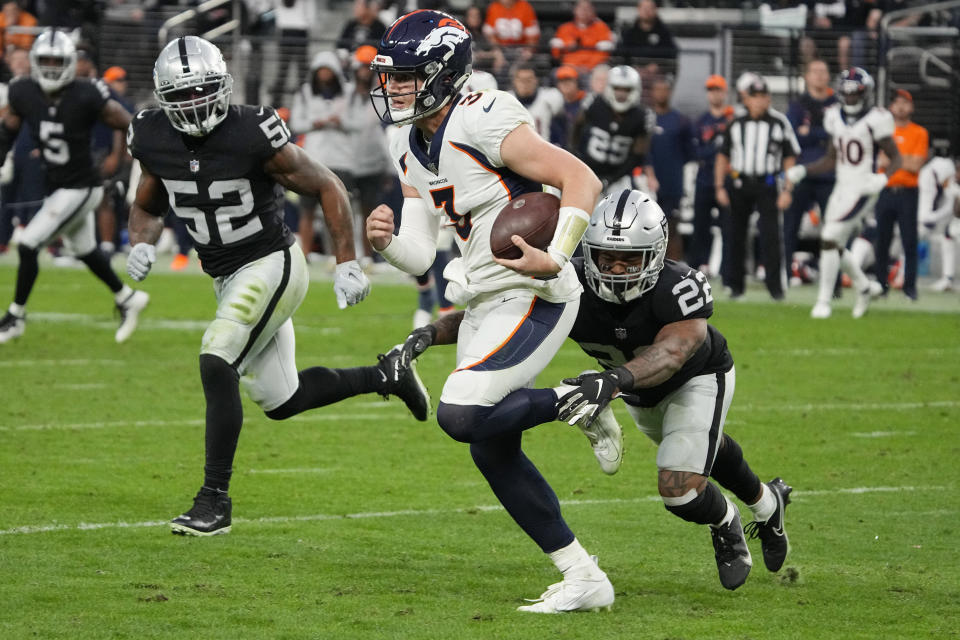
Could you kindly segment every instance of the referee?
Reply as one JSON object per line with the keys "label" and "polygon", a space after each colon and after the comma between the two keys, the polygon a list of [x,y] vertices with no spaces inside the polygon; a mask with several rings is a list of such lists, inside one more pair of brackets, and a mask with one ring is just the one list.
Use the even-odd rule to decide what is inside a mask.
{"label": "referee", "polygon": [[790,193],[778,188],[778,174],[793,165],[800,149],[791,125],[785,116],[770,108],[770,94],[765,79],[756,75],[744,92],[745,113],[738,115],[729,125],[714,166],[714,181],[717,205],[730,207],[730,282],[732,298],[739,298],[745,290],[745,261],[749,219],[753,211],[759,211],[759,228],[766,286],[773,299],[782,300],[784,296],[785,278],[781,257],[780,211],[790,206]]}

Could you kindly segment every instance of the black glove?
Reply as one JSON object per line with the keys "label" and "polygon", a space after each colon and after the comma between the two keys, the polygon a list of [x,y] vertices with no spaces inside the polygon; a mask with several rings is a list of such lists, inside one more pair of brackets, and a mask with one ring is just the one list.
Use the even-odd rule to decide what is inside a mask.
{"label": "black glove", "polygon": [[410,333],[403,344],[400,348],[399,366],[398,373],[407,370],[410,366],[411,362],[424,352],[427,348],[433,344],[437,334],[437,329],[432,325],[427,325],[416,329]]}
{"label": "black glove", "polygon": [[564,384],[578,386],[558,399],[558,419],[573,424],[582,419],[581,427],[589,427],[614,397],[623,391],[632,389],[634,382],[632,374],[624,366],[602,372],[586,372],[577,377],[563,379]]}

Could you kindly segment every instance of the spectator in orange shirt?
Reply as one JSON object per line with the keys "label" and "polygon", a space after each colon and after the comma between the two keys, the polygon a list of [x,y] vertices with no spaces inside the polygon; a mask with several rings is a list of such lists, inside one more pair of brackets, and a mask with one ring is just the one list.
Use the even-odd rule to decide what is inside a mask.
{"label": "spectator in orange shirt", "polygon": [[559,26],[551,42],[552,54],[561,64],[575,67],[582,73],[590,70],[598,64],[606,62],[614,45],[614,35],[608,26],[597,17],[593,4],[590,0],[578,0],[573,8],[573,20]]}
{"label": "spectator in orange shirt", "polygon": [[539,24],[533,7],[525,0],[495,0],[488,7],[483,31],[487,38],[500,45],[505,46],[528,45],[532,46],[538,44],[540,33]]}
{"label": "spectator in orange shirt", "polygon": [[4,51],[10,48],[16,48],[30,50],[36,35],[25,33],[6,33],[8,27],[14,26],[21,27],[36,27],[38,22],[35,16],[23,10],[17,1],[10,0],[3,2],[0,14],[0,48]]}
{"label": "spectator in orange shirt", "polygon": [[889,109],[894,117],[895,125],[894,140],[902,157],[902,167],[891,176],[886,187],[881,191],[875,207],[877,230],[875,250],[876,261],[875,266],[877,278],[886,292],[888,285],[889,266],[888,262],[894,222],[899,226],[904,256],[904,273],[903,292],[910,300],[917,300],[916,284],[918,256],[918,173],[927,160],[929,148],[929,136],[925,128],[911,121],[914,108],[912,95],[906,90],[898,89],[894,93]]}

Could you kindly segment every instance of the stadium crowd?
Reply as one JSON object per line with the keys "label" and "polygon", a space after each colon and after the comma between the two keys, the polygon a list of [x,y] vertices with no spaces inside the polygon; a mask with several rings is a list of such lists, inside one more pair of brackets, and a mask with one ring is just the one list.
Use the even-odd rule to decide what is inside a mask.
{"label": "stadium crowd", "polygon": [[[668,215],[671,229],[669,255],[720,278],[734,298],[742,287],[730,273],[743,271],[770,284],[766,271],[779,263],[788,287],[816,281],[819,223],[834,181],[828,172],[797,185],[792,202],[775,212],[775,236],[754,230],[766,217],[748,214],[750,245],[732,252],[730,208],[719,203],[713,192],[714,159],[723,146],[725,130],[742,109],[751,89],[736,79],[711,74],[703,87],[702,110],[682,112],[671,105],[680,51],[670,26],[660,18],[655,0],[638,0],[632,20],[615,22],[611,4],[600,5],[602,16],[590,0],[579,0],[562,8],[520,0],[499,0],[458,10],[432,0],[404,3],[355,0],[351,17],[338,32],[328,34],[333,45],[320,51],[310,45],[318,10],[329,9],[328,3],[299,0],[244,0],[242,18],[255,63],[241,82],[248,103],[270,101],[287,120],[300,145],[335,172],[354,195],[357,211],[367,215],[378,202],[397,202],[399,189],[387,155],[387,132],[380,124],[367,96],[375,79],[369,69],[378,42],[399,10],[441,8],[462,19],[473,35],[474,74],[467,89],[499,88],[511,91],[530,112],[542,137],[582,158],[608,185],[634,186],[651,192]],[[940,290],[952,288],[953,237],[921,190],[920,172],[933,156],[922,122],[912,123],[913,95],[898,90],[888,105],[897,120],[897,142],[909,160],[892,178],[877,203],[876,227],[872,216],[859,240],[868,242],[859,254],[885,288],[891,284],[915,300],[917,275],[929,259],[929,246],[941,257],[942,276],[935,285]],[[807,3],[807,31],[798,48],[803,65],[803,92],[789,103],[785,116],[799,144],[797,162],[811,162],[823,155],[831,140],[822,127],[823,110],[837,100],[833,88],[836,74],[851,63],[875,72],[875,43],[882,14],[916,4],[906,1],[846,2]],[[49,25],[67,29],[77,43],[77,75],[105,80],[113,97],[133,113],[135,96],[127,95],[128,73],[119,59],[101,59],[98,26],[105,5],[131,5],[123,2],[53,2],[20,0],[4,2],[0,22],[0,79],[5,83],[30,73],[29,49],[38,30]],[[127,248],[126,212],[129,205],[131,162],[119,137],[102,125],[93,136],[94,154],[107,190],[96,217],[100,247],[109,254]],[[22,129],[1,177],[0,253],[8,251],[18,227],[27,223],[43,201],[43,167],[35,141]],[[315,201],[289,193],[286,217],[310,260],[332,265],[331,241]],[[172,252],[172,270],[189,268],[193,241],[183,222],[170,214],[161,247]],[[419,324],[435,303],[448,310],[439,273],[446,258],[442,253],[435,277],[422,276]],[[256,60],[266,37],[276,40],[280,72],[264,80],[267,67]],[[138,4],[134,14],[149,23],[153,12],[193,3],[160,1]],[[362,266],[373,271],[384,268],[365,240],[358,240]],[[952,194],[957,179],[952,175],[932,182],[935,192]],[[225,13],[205,19],[208,27],[231,17]],[[705,7],[703,2],[674,2],[671,7]],[[720,2],[708,7],[745,7],[744,3]],[[957,14],[943,14],[940,23],[957,23]],[[731,267],[733,256],[748,263]],[[774,3],[772,9],[784,8],[794,3]],[[904,25],[926,24],[910,17]],[[770,178],[784,185],[778,170]]]}

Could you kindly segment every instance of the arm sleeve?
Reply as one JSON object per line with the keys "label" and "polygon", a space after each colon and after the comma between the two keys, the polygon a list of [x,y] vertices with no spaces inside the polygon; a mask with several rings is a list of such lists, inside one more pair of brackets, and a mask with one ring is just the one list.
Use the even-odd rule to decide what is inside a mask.
{"label": "arm sleeve", "polygon": [[403,203],[400,228],[398,233],[384,250],[380,252],[386,261],[404,272],[414,275],[420,275],[426,272],[434,262],[436,251],[437,238],[439,231],[440,218],[429,211],[424,201],[419,198],[405,198]]}
{"label": "arm sleeve", "polygon": [[515,97],[502,91],[488,92],[493,100],[487,98],[467,108],[472,108],[475,112],[468,121],[472,121],[472,142],[496,168],[504,166],[500,153],[502,142],[508,134],[522,124],[534,125],[531,115]]}

